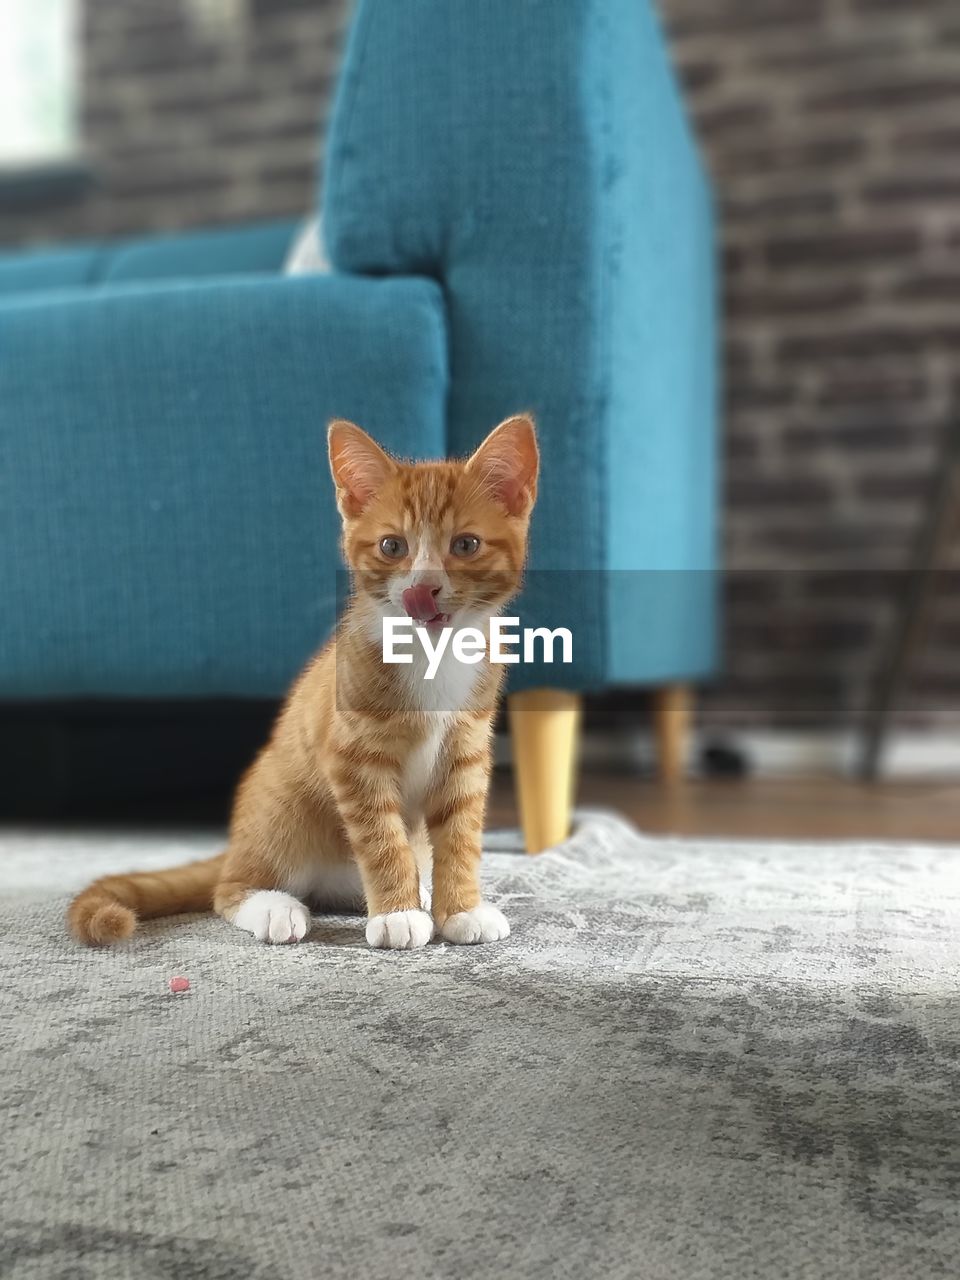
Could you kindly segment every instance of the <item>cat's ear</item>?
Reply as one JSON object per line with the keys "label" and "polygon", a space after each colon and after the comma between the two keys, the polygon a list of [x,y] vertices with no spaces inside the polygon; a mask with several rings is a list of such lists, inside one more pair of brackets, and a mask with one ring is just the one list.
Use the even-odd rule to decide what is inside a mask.
{"label": "cat's ear", "polygon": [[466,463],[467,471],[477,475],[511,515],[519,515],[529,510],[536,498],[539,456],[534,423],[529,415],[518,415],[505,420],[490,433]]}
{"label": "cat's ear", "polygon": [[328,446],[331,472],[336,486],[338,506],[344,516],[358,516],[396,470],[396,465],[392,458],[361,428],[346,420],[333,420],[328,427]]}

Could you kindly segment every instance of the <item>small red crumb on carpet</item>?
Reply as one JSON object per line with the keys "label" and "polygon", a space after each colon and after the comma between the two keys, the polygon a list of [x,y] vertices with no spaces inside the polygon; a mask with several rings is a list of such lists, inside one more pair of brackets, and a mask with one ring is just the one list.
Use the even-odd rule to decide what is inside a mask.
{"label": "small red crumb on carpet", "polygon": [[172,993],[180,993],[187,992],[190,988],[190,983],[188,979],[184,977],[177,976],[170,979],[168,985]]}

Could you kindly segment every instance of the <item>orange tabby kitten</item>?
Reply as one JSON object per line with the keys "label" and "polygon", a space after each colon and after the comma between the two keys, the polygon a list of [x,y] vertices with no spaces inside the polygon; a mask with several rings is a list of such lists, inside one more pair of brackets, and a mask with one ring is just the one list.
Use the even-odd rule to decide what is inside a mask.
{"label": "orange tabby kitten", "polygon": [[[390,457],[356,425],[336,420],[329,429],[330,461],[342,520],[344,557],[351,570],[352,600],[334,636],[296,681],[267,743],[237,789],[227,850],[214,858],[166,871],[104,877],[79,894],[68,909],[69,928],[80,941],[96,946],[129,937],[140,918],[211,909],[266,943],[298,942],[311,927],[307,901],[342,907],[367,905],[366,941],[376,948],[424,947],[436,930],[449,943],[491,942],[508,936],[509,926],[501,911],[482,901],[478,873],[491,761],[491,734],[503,670],[483,657],[477,665],[462,664],[447,646],[433,680],[425,680],[426,652],[413,636],[411,664],[383,663],[382,619],[407,614],[435,640],[444,627],[473,626],[488,634],[489,623],[519,587],[538,475],[538,451],[532,421],[520,415],[499,425],[468,460],[406,464]],[[432,864],[432,906],[421,880]]]}

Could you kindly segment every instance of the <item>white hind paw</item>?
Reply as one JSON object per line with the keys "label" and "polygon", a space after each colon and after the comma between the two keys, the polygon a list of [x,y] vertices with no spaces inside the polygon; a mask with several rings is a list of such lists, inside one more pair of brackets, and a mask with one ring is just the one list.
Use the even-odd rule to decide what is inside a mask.
{"label": "white hind paw", "polygon": [[305,937],[310,928],[311,918],[309,911],[299,900],[284,892],[273,890],[265,890],[252,893],[242,902],[232,921],[236,926],[251,933],[260,941],[278,944],[298,942]]}
{"label": "white hind paw", "polygon": [[432,938],[434,929],[432,917],[424,910],[407,910],[378,915],[369,918],[366,929],[366,940],[371,947],[393,949],[414,949],[426,946]]}
{"label": "white hind paw", "polygon": [[440,927],[440,933],[443,939],[453,944],[474,944],[491,942],[504,939],[510,935],[510,926],[504,915],[496,908],[487,903],[482,903],[470,910],[456,913],[447,918]]}

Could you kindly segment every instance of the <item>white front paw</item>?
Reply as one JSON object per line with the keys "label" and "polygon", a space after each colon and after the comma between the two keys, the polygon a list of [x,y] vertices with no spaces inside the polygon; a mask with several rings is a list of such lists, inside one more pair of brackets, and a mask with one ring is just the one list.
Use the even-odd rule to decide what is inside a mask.
{"label": "white front paw", "polygon": [[471,944],[491,942],[507,938],[510,933],[510,926],[504,915],[496,908],[487,903],[482,903],[470,910],[456,913],[447,918],[440,927],[440,934],[446,941],[456,944]]}
{"label": "white front paw", "polygon": [[242,902],[233,919],[233,923],[240,928],[252,933],[258,940],[273,943],[287,943],[298,942],[305,937],[310,928],[311,918],[309,911],[299,900],[284,892],[273,890],[264,890],[252,893]]}
{"label": "white front paw", "polygon": [[366,940],[370,947],[396,949],[413,949],[426,946],[432,938],[434,929],[432,917],[424,910],[405,910],[369,917],[366,928]]}

